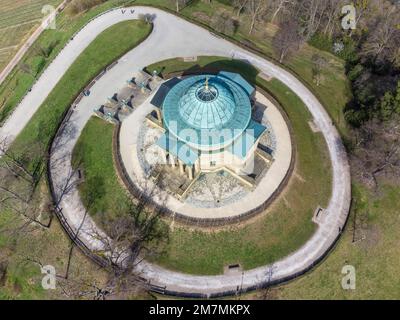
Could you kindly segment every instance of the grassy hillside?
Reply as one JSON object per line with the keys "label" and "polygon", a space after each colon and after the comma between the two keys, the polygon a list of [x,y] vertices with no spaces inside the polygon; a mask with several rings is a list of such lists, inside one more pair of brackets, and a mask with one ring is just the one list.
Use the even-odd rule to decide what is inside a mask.
{"label": "grassy hillside", "polygon": [[[266,297],[274,299],[400,299],[400,278],[398,266],[400,262],[400,235],[398,231],[400,227],[400,221],[399,217],[400,205],[398,198],[400,187],[389,184],[383,184],[382,190],[376,194],[356,184],[353,188],[355,203],[346,229],[336,248],[316,269],[304,276],[285,285],[273,289]],[[341,286],[342,277],[344,276],[341,272],[344,265],[351,265],[355,267],[356,275],[356,290],[344,290]],[[265,291],[245,295],[249,298],[265,298]],[[356,232],[353,231],[356,225]]]}
{"label": "grassy hillside", "polygon": [[50,5],[56,8],[63,0],[2,0],[0,4],[0,71],[4,68],[22,44],[29,36],[40,24],[44,16],[41,11],[44,5]]}
{"label": "grassy hillside", "polygon": [[72,163],[75,168],[79,167],[83,170],[85,177],[85,182],[79,186],[81,195],[86,206],[88,205],[87,200],[90,195],[96,195],[96,201],[92,206],[89,211],[96,221],[101,224],[102,214],[115,211],[115,208],[119,208],[118,204],[125,203],[128,199],[125,193],[118,191],[121,187],[117,178],[113,165],[112,140],[114,125],[97,117],[93,116],[86,125],[74,149]]}
{"label": "grassy hillside", "polygon": [[[20,64],[24,66],[23,68],[19,67],[14,68],[10,74],[0,86],[0,126],[18,104],[22,98],[37,79],[65,45],[74,33],[87,23],[93,17],[106,10],[127,2],[129,0],[110,0],[85,12],[84,14],[73,15],[67,14],[68,10],[63,11],[60,15],[57,16],[56,29],[45,30],[34,44],[23,57]],[[3,38],[0,30],[0,42],[4,39],[16,37],[8,29],[5,29]],[[52,1],[46,1],[47,4]],[[2,52],[0,49],[0,57]]]}

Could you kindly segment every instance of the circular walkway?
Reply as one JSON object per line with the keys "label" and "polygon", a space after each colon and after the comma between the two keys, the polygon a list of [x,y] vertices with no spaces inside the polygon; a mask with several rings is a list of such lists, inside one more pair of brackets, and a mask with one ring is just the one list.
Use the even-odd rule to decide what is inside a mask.
{"label": "circular walkway", "polygon": [[111,96],[121,88],[133,72],[155,62],[178,56],[188,57],[206,55],[214,55],[247,60],[264,73],[280,80],[294,91],[306,105],[326,140],[331,160],[333,173],[332,184],[332,194],[327,208],[315,234],[297,251],[271,265],[249,270],[239,275],[199,276],[184,274],[167,270],[147,262],[139,263],[138,268],[150,282],[163,288],[166,292],[184,295],[206,296],[232,294],[240,287],[244,290],[253,289],[268,282],[277,283],[291,279],[307,271],[323,258],[339,237],[347,219],[351,197],[350,171],[347,156],[341,138],[324,108],[313,94],[293,75],[275,64],[212,34],[208,31],[164,11],[148,7],[133,7],[134,12],[117,10],[110,11],[93,20],[75,36],[52,63],[12,115],[0,132],[0,139],[8,138],[10,143],[22,129],[75,59],[97,35],[110,26],[124,20],[137,19],[141,13],[155,14],[154,28],[152,33],[143,43],[120,59],[118,64],[104,75],[91,89],[91,95],[82,99],[65,126],[71,130],[62,130],[53,147],[50,162],[50,172],[56,197],[60,197],[66,186],[69,191],[60,200],[63,216],[72,229],[79,230],[78,237],[85,245],[93,250],[102,248],[101,243],[93,237],[93,231],[100,232],[90,217],[85,215],[85,210],[80,200],[78,191],[71,181],[71,153],[84,126],[92,114],[93,107],[102,104],[105,95]]}
{"label": "circular walkway", "polygon": [[[257,185],[255,189],[239,200],[217,208],[211,208],[197,207],[189,203],[180,201],[176,198],[163,191],[153,200],[158,204],[166,207],[177,214],[197,219],[218,219],[235,217],[251,211],[260,207],[273,196],[284,180],[291,166],[292,154],[292,145],[289,130],[285,121],[279,110],[264,96],[257,91],[256,96],[257,103],[266,107],[264,114],[271,124],[273,131],[277,138],[276,149],[274,153],[274,162]],[[149,180],[142,167],[140,162],[137,145],[139,138],[139,134],[142,124],[146,121],[145,118],[155,107],[150,103],[152,95],[147,100],[126,118],[122,123],[120,133],[120,151],[122,160],[131,180],[139,187],[145,185],[153,190],[153,182],[149,187]]]}

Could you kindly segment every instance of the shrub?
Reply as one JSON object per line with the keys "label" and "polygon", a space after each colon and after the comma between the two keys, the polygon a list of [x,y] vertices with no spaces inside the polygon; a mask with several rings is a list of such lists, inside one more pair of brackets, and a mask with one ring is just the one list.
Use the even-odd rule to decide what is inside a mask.
{"label": "shrub", "polygon": [[106,1],[107,0],[72,0],[70,4],[68,6],[68,13],[75,15],[79,13],[83,12],[89,9]]}
{"label": "shrub", "polygon": [[218,2],[225,5],[232,6],[233,6],[233,0],[215,0]]}
{"label": "shrub", "polygon": [[364,69],[363,65],[359,64],[358,64],[352,68],[348,73],[348,79],[353,82],[354,81],[359,78],[359,77],[362,73],[364,70]]}
{"label": "shrub", "polygon": [[234,34],[236,29],[235,24],[235,20],[231,18],[231,16],[227,13],[225,12],[221,14],[217,13],[212,17],[211,23],[211,27],[216,30],[216,31],[230,36]]}
{"label": "shrub", "polygon": [[317,48],[318,49],[329,52],[332,52],[333,43],[332,39],[322,34],[318,33],[315,33],[308,42],[311,45]]}
{"label": "shrub", "polygon": [[353,63],[358,60],[358,57],[356,49],[356,44],[353,39],[349,37],[345,37],[342,41],[343,45],[344,45],[344,49],[339,53],[337,55],[348,63]]}

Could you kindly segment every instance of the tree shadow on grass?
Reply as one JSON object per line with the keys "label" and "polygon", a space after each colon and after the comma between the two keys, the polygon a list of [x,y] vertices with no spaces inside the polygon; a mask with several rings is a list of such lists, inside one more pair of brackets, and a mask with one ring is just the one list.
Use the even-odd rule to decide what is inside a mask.
{"label": "tree shadow on grass", "polygon": [[216,74],[221,71],[225,71],[237,73],[243,77],[250,83],[255,83],[257,76],[259,72],[256,68],[247,62],[242,60],[237,60],[228,59],[224,60],[220,60],[209,63],[203,66],[197,64],[185,70],[182,74],[183,76],[188,75],[209,73],[207,74]]}

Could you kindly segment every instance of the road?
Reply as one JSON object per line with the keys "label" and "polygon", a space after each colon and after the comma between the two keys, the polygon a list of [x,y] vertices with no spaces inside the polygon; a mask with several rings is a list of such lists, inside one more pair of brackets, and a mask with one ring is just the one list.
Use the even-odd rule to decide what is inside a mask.
{"label": "road", "polygon": [[[324,108],[312,93],[294,76],[280,67],[219,37],[214,36],[208,31],[166,12],[153,8],[135,7],[133,14],[129,9],[123,14],[119,9],[109,12],[99,17],[87,25],[65,48],[46,71],[7,122],[13,125],[0,132],[0,139],[9,135],[10,141],[19,133],[64,73],[77,57],[101,31],[118,22],[138,18],[139,13],[149,13],[155,15],[153,32],[143,43],[120,59],[118,64],[101,78],[91,89],[91,95],[82,99],[74,111],[67,124],[68,130],[64,130],[54,146],[50,161],[52,182],[59,197],[71,172],[71,153],[81,131],[91,115],[93,108],[98,106],[122,87],[134,72],[151,63],[169,58],[208,55],[231,57],[248,60],[263,72],[280,80],[293,90],[305,103],[326,140],[332,164],[333,175],[332,182],[332,196],[314,235],[297,251],[270,266],[265,266],[246,271],[242,274],[210,276],[196,276],[170,271],[145,261],[138,265],[139,271],[153,284],[165,287],[167,291],[181,294],[212,295],[233,292],[239,288],[246,290],[262,284],[268,281],[281,282],[302,273],[312,267],[316,261],[323,257],[338,237],[343,228],[349,212],[351,193],[350,173],[348,161],[340,136]],[[92,236],[94,232],[100,232],[90,217],[86,216],[76,188],[72,185],[70,192],[63,196],[60,204],[64,215],[72,227],[76,229],[80,227],[79,238],[92,249],[102,249],[102,244]]]}

